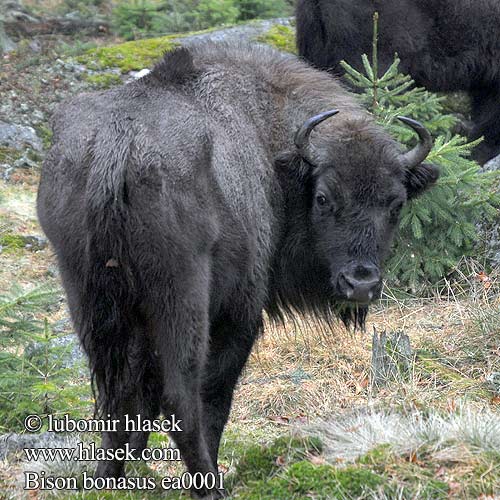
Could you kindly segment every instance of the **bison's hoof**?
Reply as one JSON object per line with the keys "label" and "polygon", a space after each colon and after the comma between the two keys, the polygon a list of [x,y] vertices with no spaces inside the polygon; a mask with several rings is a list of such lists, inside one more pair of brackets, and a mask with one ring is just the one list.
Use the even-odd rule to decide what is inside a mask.
{"label": "bison's hoof", "polygon": [[212,490],[209,492],[200,492],[192,491],[191,494],[192,498],[196,499],[197,500],[216,500],[224,497],[225,495],[223,491],[224,490],[220,490],[216,489],[217,490]]}
{"label": "bison's hoof", "polygon": [[99,462],[96,470],[94,474],[94,478],[116,478],[125,477],[124,466],[121,464],[116,464],[108,462]]}

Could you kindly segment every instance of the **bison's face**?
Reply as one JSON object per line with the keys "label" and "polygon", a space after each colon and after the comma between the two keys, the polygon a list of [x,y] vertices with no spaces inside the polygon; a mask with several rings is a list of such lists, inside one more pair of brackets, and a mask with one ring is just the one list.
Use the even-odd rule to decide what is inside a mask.
{"label": "bison's face", "polygon": [[318,258],[325,263],[330,273],[330,283],[335,297],[360,304],[366,304],[379,297],[382,289],[382,265],[389,252],[398,225],[400,213],[405,203],[420,194],[437,180],[439,172],[435,166],[421,163],[431,148],[430,138],[424,129],[410,121],[421,137],[421,143],[415,150],[402,155],[395,145],[380,138],[380,129],[369,125],[356,131],[352,136],[344,134],[340,140],[328,141],[319,145],[314,157],[308,156],[310,183],[310,219],[315,237],[315,249]]}

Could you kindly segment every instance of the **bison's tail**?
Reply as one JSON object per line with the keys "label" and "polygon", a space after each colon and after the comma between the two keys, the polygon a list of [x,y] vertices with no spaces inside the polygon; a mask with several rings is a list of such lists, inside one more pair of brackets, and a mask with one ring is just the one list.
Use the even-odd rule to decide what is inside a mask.
{"label": "bison's tail", "polygon": [[[119,138],[107,143],[103,137],[102,144],[96,144],[90,161],[86,192],[85,221],[86,246],[83,261],[83,283],[81,315],[79,329],[80,339],[89,359],[93,392],[96,397],[96,415],[114,414],[118,409],[117,405],[132,386],[139,388],[138,374],[131,372],[131,361],[139,354],[133,352],[134,346],[141,345],[137,338],[139,312],[141,297],[141,280],[134,249],[137,243],[134,239],[139,234],[147,238],[136,225],[140,219],[134,212],[128,198],[128,179],[134,163],[131,154],[133,139],[127,130],[117,131],[115,122],[114,129],[107,137]],[[101,129],[100,135],[106,136],[106,131]]]}

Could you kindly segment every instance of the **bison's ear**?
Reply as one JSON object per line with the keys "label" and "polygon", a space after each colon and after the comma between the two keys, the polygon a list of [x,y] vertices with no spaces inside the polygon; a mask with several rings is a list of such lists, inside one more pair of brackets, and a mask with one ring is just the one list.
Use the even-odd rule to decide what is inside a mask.
{"label": "bison's ear", "polygon": [[282,170],[286,170],[291,173],[295,174],[298,178],[303,179],[309,175],[311,170],[311,166],[307,163],[303,161],[296,151],[284,151],[277,154],[274,160],[275,166]]}
{"label": "bison's ear", "polygon": [[406,170],[406,176],[405,183],[407,191],[407,196],[409,200],[418,196],[433,185],[438,180],[440,173],[439,169],[436,165],[422,163],[411,169]]}

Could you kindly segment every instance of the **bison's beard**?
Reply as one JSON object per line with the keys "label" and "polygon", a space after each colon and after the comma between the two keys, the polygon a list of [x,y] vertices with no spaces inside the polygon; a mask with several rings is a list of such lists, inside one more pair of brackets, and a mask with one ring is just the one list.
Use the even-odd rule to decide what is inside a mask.
{"label": "bison's beard", "polygon": [[336,314],[341,320],[348,329],[353,328],[354,330],[358,330],[365,331],[365,327],[366,319],[368,313],[369,307],[366,305],[361,305],[346,303],[340,303],[335,306],[336,311],[335,312]]}
{"label": "bison's beard", "polygon": [[337,296],[329,281],[325,280],[322,284],[315,281],[308,286],[301,282],[301,286],[293,286],[294,282],[288,282],[283,286],[274,290],[275,294],[266,306],[266,311],[272,321],[278,324],[285,325],[287,320],[293,320],[298,317],[307,318],[313,321],[318,320],[328,325],[334,325],[336,321],[341,320],[347,329],[365,331],[365,323],[369,308],[369,304],[358,304],[346,301]]}

